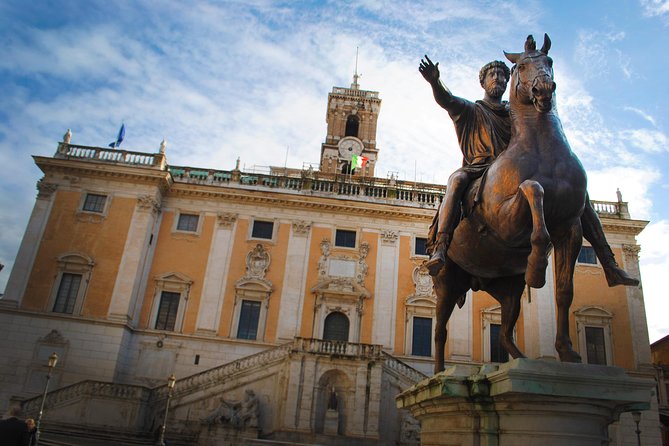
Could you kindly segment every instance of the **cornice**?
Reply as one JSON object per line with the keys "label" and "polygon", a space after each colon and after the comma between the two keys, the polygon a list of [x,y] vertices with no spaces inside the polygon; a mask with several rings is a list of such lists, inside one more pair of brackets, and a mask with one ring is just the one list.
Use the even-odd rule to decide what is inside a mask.
{"label": "cornice", "polygon": [[334,198],[303,194],[290,194],[272,191],[214,187],[210,188],[197,185],[178,183],[174,183],[169,192],[169,198],[196,198],[221,200],[226,202],[244,204],[262,204],[302,210],[306,209],[323,212],[344,213],[348,215],[354,215],[398,219],[413,220],[420,219],[428,222],[432,220],[435,209],[429,208],[413,208],[399,205],[395,203],[391,204],[383,204],[364,201],[358,201],[342,198]]}
{"label": "cornice", "polygon": [[111,164],[107,162],[99,162],[88,160],[62,159],[38,156],[33,156],[35,163],[45,174],[62,173],[71,173],[76,172],[77,175],[83,175],[91,177],[102,177],[148,184],[154,184],[160,187],[162,191],[167,191],[171,186],[173,181],[168,171],[139,165],[131,165]]}
{"label": "cornice", "polygon": [[617,219],[604,217],[599,216],[605,233],[615,233],[638,236],[648,224],[650,221],[629,219]]}

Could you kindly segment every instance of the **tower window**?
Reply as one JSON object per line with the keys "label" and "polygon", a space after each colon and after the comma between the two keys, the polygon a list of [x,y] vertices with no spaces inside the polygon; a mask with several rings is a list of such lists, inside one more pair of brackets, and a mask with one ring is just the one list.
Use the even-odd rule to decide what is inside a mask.
{"label": "tower window", "polygon": [[359,127],[359,117],[356,115],[349,115],[346,122],[345,136],[351,136],[358,137]]}

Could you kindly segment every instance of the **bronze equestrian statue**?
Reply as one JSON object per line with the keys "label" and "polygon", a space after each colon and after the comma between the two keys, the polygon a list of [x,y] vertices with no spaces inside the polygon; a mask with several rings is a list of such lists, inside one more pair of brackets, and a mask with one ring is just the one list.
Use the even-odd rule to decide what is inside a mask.
{"label": "bronze equestrian statue", "polygon": [[437,317],[435,339],[435,372],[443,370],[446,325],[455,306],[469,289],[486,291],[499,301],[502,311],[501,345],[513,358],[524,357],[513,341],[513,332],[520,310],[520,297],[526,284],[537,289],[544,285],[549,252],[555,247],[556,293],[558,313],[556,347],[562,361],[580,362],[581,358],[573,349],[569,335],[569,310],[573,297],[573,272],[583,236],[591,242],[604,268],[609,285],[638,285],[638,280],[632,278],[616,264],[596,213],[591,207],[586,188],[586,175],[580,162],[570,148],[555,109],[553,94],[555,90],[551,59],[548,55],[551,41],[545,34],[543,47],[538,52],[533,37],[528,35],[523,53],[505,54],[512,63],[510,100],[508,105],[501,101],[510,74],[503,62],[492,62],[481,70],[480,81],[486,92],[484,99],[474,104],[452,95],[440,82],[438,67],[425,57],[418,70],[432,86],[437,103],[447,110],[454,122],[464,157],[463,167],[449,178],[447,194],[430,232],[432,256],[428,264],[437,296]]}

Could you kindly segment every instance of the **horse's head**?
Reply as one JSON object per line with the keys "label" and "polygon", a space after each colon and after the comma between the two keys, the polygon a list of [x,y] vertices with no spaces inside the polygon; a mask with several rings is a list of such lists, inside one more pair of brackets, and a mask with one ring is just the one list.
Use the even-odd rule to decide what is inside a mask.
{"label": "horse's head", "polygon": [[549,37],[545,33],[543,46],[540,50],[536,51],[536,43],[532,35],[528,35],[523,53],[505,53],[506,58],[514,64],[512,69],[510,98],[512,103],[516,100],[527,104],[532,103],[538,112],[549,112],[553,106],[553,94],[556,88],[553,78],[552,59],[547,55],[551,45]]}

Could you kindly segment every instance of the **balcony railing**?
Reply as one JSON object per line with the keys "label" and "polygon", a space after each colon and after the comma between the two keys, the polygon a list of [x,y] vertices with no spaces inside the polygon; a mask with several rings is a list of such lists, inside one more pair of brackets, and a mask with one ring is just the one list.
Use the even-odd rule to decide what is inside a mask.
{"label": "balcony railing", "polygon": [[293,351],[299,352],[331,355],[344,356],[352,356],[362,358],[376,359],[380,358],[382,345],[352,343],[344,341],[326,340],[307,338],[300,338],[298,337],[294,339],[293,347]]}
{"label": "balcony railing", "polygon": [[147,153],[87,146],[75,145],[64,143],[60,143],[54,158],[80,159],[110,162],[120,164],[136,165],[163,168],[165,156],[162,154],[153,154]]}
{"label": "balcony railing", "polygon": [[390,204],[403,204],[420,207],[436,208],[440,203],[447,186],[397,180],[329,174],[311,170],[302,171],[270,173],[246,172],[235,170],[225,171],[185,166],[169,166],[168,168],[175,182],[219,186],[237,185],[264,188],[285,189],[314,195],[331,196],[344,196],[354,199],[379,201]]}
{"label": "balcony railing", "polygon": [[[374,201],[387,204],[437,209],[446,190],[446,185],[431,184],[399,180],[323,173],[312,169],[280,169],[267,173],[265,169],[261,171],[220,170],[185,166],[167,166],[165,155],[161,153],[152,154],[148,153],[60,143],[54,158],[76,159],[155,168],[169,170],[174,182],[219,186],[283,189],[298,193],[325,196],[344,196],[353,200]],[[627,203],[622,201],[612,202],[591,200],[594,210],[602,217],[630,219]]]}

